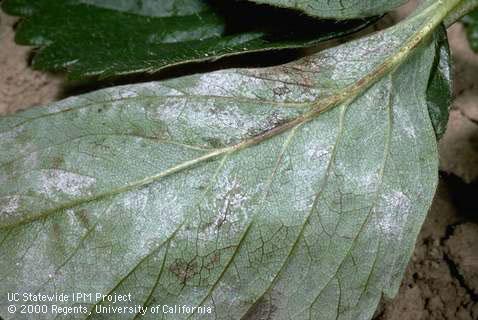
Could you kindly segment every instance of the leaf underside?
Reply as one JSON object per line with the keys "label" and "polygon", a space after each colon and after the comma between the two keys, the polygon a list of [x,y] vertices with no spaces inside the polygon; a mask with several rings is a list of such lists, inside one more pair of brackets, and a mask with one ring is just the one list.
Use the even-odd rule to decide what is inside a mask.
{"label": "leaf underside", "polygon": [[[257,69],[232,69],[156,82],[106,89],[0,119],[0,297],[10,292],[79,292],[132,294],[132,305],[211,305],[214,314],[164,314],[164,319],[370,319],[382,294],[392,296],[396,293],[419,230],[434,195],[437,182],[438,160],[435,133],[428,109],[430,87],[440,86],[447,75],[448,53],[441,30],[409,52],[408,59],[383,73],[376,72],[424,28],[431,14],[417,14],[395,27],[282,66]],[[0,317],[13,320],[4,301],[0,300]],[[76,319],[98,319],[110,317],[93,313],[89,316],[76,315]],[[32,319],[53,319],[53,315],[35,315]],[[122,314],[114,318],[134,319],[134,314]],[[147,313],[143,319],[157,319],[157,315]],[[321,107],[334,100],[333,109]]]}
{"label": "leaf underside", "polygon": [[[5,12],[25,18],[17,28],[16,41],[21,44],[40,47],[33,59],[33,66],[38,69],[52,71],[67,71],[72,79],[90,76],[108,77],[141,72],[156,72],[168,67],[191,62],[212,60],[227,56],[273,49],[300,48],[356,31],[370,24],[376,18],[340,22],[315,20],[288,10],[235,2],[224,4],[199,0],[142,1],[126,0],[117,2],[105,0],[63,0],[59,1],[39,0],[8,0],[2,5]],[[243,23],[243,17],[247,17],[248,24]]]}
{"label": "leaf underside", "polygon": [[386,13],[407,2],[408,0],[333,0],[271,0],[252,0],[253,2],[298,10],[299,10],[311,16],[326,18],[343,19],[349,19],[367,17]]}

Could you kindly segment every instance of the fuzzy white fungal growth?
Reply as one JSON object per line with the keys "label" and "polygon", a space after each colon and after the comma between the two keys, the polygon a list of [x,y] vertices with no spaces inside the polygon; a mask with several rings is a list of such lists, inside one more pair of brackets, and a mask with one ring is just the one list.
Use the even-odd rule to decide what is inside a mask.
{"label": "fuzzy white fungal growth", "polygon": [[84,176],[70,172],[59,170],[45,170],[40,177],[40,184],[41,188],[40,192],[51,198],[57,198],[59,192],[70,196],[76,197],[89,194],[88,190],[95,182],[97,180],[91,177]]}

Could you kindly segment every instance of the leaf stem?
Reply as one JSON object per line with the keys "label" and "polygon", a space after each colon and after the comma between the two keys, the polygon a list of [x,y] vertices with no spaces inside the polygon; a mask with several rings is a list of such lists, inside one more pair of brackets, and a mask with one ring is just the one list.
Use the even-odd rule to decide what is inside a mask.
{"label": "leaf stem", "polygon": [[446,18],[453,11],[468,0],[438,0],[418,14],[402,22],[402,24],[406,23],[410,23],[410,19],[417,19],[429,16],[422,28],[412,35],[398,51],[387,59],[373,71],[351,85],[340,93],[326,98],[316,103],[312,110],[303,116],[303,121],[311,120],[320,114],[336,106],[341,103],[353,100],[385,75],[398,67],[405,62],[410,55]]}
{"label": "leaf stem", "polygon": [[478,0],[462,0],[462,1],[446,18],[444,22],[447,28],[459,20],[464,16],[468,14],[474,10],[478,8]]}

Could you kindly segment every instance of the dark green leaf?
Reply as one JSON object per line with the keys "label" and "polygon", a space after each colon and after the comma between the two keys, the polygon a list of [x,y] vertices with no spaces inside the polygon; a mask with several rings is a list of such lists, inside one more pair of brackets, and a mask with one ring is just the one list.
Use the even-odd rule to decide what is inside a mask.
{"label": "dark green leaf", "polygon": [[478,52],[478,10],[476,10],[463,18],[463,22],[465,26],[468,37],[470,44],[470,45],[474,51]]}
{"label": "dark green leaf", "polygon": [[[428,111],[430,83],[449,57],[443,47],[443,31],[433,32],[458,0],[439,2],[430,0],[419,12],[395,27],[285,65],[259,69],[233,69],[157,82],[106,89],[0,119],[0,297],[10,292],[132,294],[132,305],[167,305],[210,306],[213,314],[162,314],[167,319],[355,319],[370,319],[382,294],[393,296],[397,291],[419,230],[434,195],[438,177],[438,156],[434,128]],[[77,319],[132,319],[136,314],[78,316]],[[94,300],[84,304],[93,309],[119,305]],[[0,315],[8,320],[16,318],[7,312],[6,300],[0,300]],[[158,319],[158,315],[147,312],[143,319]],[[71,301],[55,303],[61,306],[74,306]],[[54,319],[50,312],[43,318]]]}
{"label": "dark green leaf", "polygon": [[303,1],[293,0],[250,0],[257,3],[267,4],[275,6],[299,10],[309,15],[317,17],[340,19],[349,19],[366,17],[383,14],[407,2],[408,0],[333,0],[307,0]]}
{"label": "dark green leaf", "polygon": [[452,76],[452,70],[450,60],[450,51],[446,35],[446,31],[443,27],[441,39],[436,44],[436,49],[437,53],[435,59],[435,66],[432,70],[427,92],[428,106],[430,115],[436,134],[438,141],[443,136],[446,130],[449,116],[449,110],[451,106],[453,94]]}
{"label": "dark green leaf", "polygon": [[[135,0],[124,0],[119,2],[104,0],[63,0],[59,1],[39,0],[9,0],[4,3],[3,8],[7,13],[28,17],[18,27],[16,38],[17,43],[41,47],[39,51],[33,58],[33,67],[44,70],[67,70],[72,78],[95,75],[103,77],[140,72],[155,72],[166,67],[194,61],[212,60],[227,56],[270,49],[295,48],[307,46],[355,31],[367,25],[372,20],[359,20],[340,23],[321,21],[299,15],[290,11],[242,3],[221,5],[195,0],[144,1],[140,7]],[[150,14],[146,16],[138,14]]]}

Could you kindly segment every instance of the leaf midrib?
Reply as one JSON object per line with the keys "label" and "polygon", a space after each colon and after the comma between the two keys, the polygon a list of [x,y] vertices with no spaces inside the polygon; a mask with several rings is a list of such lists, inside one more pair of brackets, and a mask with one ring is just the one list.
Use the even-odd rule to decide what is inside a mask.
{"label": "leaf midrib", "polygon": [[[127,184],[121,187],[89,197],[81,198],[41,212],[30,214],[25,218],[9,224],[1,225],[0,229],[11,228],[48,217],[51,214],[86,203],[98,200],[150,184],[169,175],[191,168],[201,163],[215,158],[221,155],[233,153],[260,143],[284,132],[298,125],[311,121],[323,113],[344,102],[349,102],[353,100],[388,73],[402,64],[422,41],[427,38],[430,34],[454,8],[458,6],[463,0],[438,0],[413,18],[406,20],[394,27],[399,27],[403,24],[407,24],[416,19],[424,18],[427,22],[407,39],[397,52],[389,57],[371,72],[337,94],[329,96],[312,104],[312,110],[272,129],[259,135],[250,138],[235,145],[215,150],[200,157],[184,162],[159,173]],[[431,17],[426,17],[432,12]]]}

